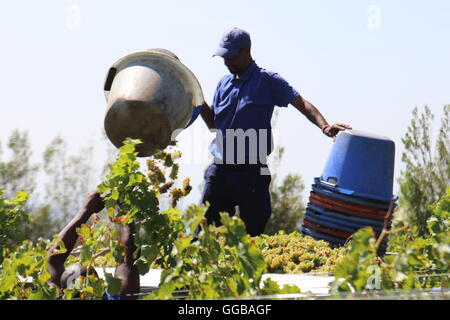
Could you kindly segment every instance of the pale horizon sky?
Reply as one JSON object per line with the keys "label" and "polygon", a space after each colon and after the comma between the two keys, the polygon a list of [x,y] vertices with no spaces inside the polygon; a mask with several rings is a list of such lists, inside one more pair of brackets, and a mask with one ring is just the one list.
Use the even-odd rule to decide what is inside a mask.
{"label": "pale horizon sky", "polygon": [[[201,0],[183,1],[94,1],[19,0],[0,3],[0,37],[3,43],[1,54],[3,65],[0,80],[2,102],[0,108],[0,141],[3,149],[12,130],[16,128],[28,131],[35,159],[39,160],[46,145],[59,133],[65,138],[72,153],[93,140],[95,165],[100,170],[106,155],[106,146],[101,136],[106,105],[103,91],[103,82],[109,67],[123,55],[158,46],[173,51],[198,78],[207,102],[211,103],[218,80],[228,72],[221,58],[212,56],[224,31],[233,27],[243,28],[251,33],[253,57],[259,66],[277,72],[320,110],[329,123],[344,122],[356,129],[390,137],[396,144],[394,193],[398,192],[397,181],[401,168],[402,138],[410,121],[413,107],[428,105],[439,120],[444,104],[450,104],[450,1],[368,1],[362,0],[324,1],[244,1],[230,0],[225,2]],[[301,175],[305,184],[304,203],[314,178],[320,176],[332,146],[332,141],[293,107],[279,108],[275,129],[280,143],[286,150],[277,173],[280,177],[293,173]],[[207,147],[213,136],[200,118],[178,137],[183,155],[180,177],[191,177],[193,192],[185,199],[184,204],[197,203],[201,197],[197,186],[203,182],[203,171],[209,162]]]}

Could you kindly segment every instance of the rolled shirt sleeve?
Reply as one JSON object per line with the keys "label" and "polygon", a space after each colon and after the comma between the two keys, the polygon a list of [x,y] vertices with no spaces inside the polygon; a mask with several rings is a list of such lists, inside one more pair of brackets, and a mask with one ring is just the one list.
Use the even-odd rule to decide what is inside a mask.
{"label": "rolled shirt sleeve", "polygon": [[270,89],[272,94],[274,105],[282,107],[286,107],[295,99],[301,95],[283,78],[277,73],[270,73]]}

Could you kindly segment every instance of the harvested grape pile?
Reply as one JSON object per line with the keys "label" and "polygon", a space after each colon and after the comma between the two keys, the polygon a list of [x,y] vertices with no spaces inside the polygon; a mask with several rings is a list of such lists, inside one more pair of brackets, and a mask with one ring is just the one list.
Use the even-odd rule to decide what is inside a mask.
{"label": "harvested grape pile", "polygon": [[263,235],[258,238],[257,242],[262,251],[267,267],[267,272],[272,273],[298,273],[319,272],[330,273],[334,272],[335,265],[341,260],[344,254],[344,248],[331,248],[327,242],[323,241],[318,241],[308,236],[303,236],[298,233],[284,234],[280,233],[272,236]]}

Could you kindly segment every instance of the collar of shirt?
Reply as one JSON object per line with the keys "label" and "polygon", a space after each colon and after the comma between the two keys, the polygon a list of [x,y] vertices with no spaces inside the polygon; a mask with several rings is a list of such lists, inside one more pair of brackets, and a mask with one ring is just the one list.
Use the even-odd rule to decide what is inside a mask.
{"label": "collar of shirt", "polygon": [[233,78],[234,81],[246,81],[257,68],[255,61],[252,61],[251,63],[245,72],[238,78],[237,79],[235,75]]}

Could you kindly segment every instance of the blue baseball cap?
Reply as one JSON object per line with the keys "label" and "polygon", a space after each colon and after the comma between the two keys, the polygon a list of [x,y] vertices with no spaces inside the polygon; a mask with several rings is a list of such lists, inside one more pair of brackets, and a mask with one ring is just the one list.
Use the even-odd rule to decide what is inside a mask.
{"label": "blue baseball cap", "polygon": [[251,43],[250,34],[246,31],[238,28],[234,28],[224,33],[220,42],[219,47],[216,51],[213,56],[219,56],[225,58],[231,58],[238,53],[240,49],[252,46]]}

